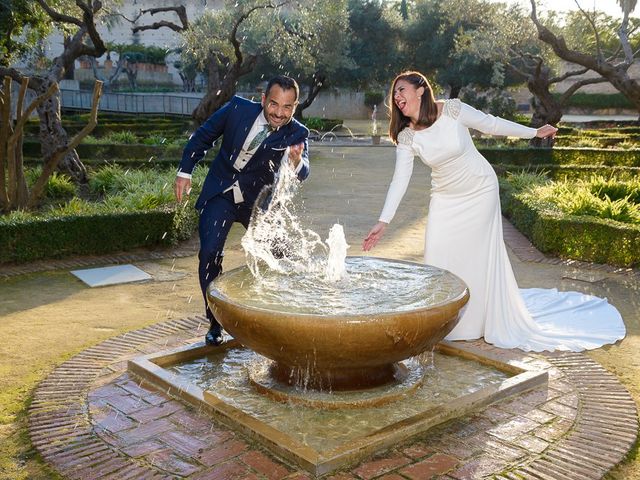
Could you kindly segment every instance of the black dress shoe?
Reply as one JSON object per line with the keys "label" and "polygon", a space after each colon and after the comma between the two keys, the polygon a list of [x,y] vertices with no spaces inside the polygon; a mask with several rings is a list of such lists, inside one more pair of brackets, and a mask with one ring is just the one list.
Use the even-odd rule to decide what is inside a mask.
{"label": "black dress shoe", "polygon": [[206,345],[213,346],[218,346],[223,343],[223,339],[221,326],[214,320],[211,324],[210,328],[205,336],[205,341]]}

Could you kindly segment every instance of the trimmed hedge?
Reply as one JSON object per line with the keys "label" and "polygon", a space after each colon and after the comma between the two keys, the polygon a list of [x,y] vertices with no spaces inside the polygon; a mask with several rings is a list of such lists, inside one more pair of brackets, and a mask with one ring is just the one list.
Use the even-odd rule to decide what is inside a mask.
{"label": "trimmed hedge", "polygon": [[526,166],[551,165],[595,165],[640,167],[640,150],[620,150],[583,148],[585,149],[556,147],[551,149],[541,148],[525,148],[517,149],[495,148],[480,148],[479,150],[490,163]]}
{"label": "trimmed hedge", "polygon": [[[107,135],[114,132],[126,131],[130,131],[140,136],[145,135],[150,135],[161,134],[165,136],[174,136],[176,137],[183,136],[187,138],[189,132],[193,132],[193,126],[185,123],[175,124],[159,125],[155,123],[141,122],[137,123],[99,124],[92,130],[91,135],[99,137]],[[62,125],[70,135],[78,132],[87,125],[83,123],[76,123],[72,124]],[[36,137],[39,133],[39,125],[31,125],[24,129],[27,137]]]}
{"label": "trimmed hedge", "polygon": [[[566,106],[590,109],[606,109],[610,108],[627,109],[635,109],[634,105],[621,93],[604,94],[600,93],[574,93],[569,99]],[[558,99],[561,94],[557,93],[552,95]]]}
{"label": "trimmed hedge", "polygon": [[563,165],[543,164],[537,165],[533,168],[529,166],[502,164],[494,164],[494,169],[500,176],[506,172],[539,171],[544,171],[547,176],[552,179],[561,178],[567,178],[574,179],[587,178],[593,175],[602,175],[608,177],[640,176],[640,167],[611,166],[593,165]]}
{"label": "trimmed hedge", "polygon": [[[167,159],[179,162],[182,154],[183,147],[174,146],[158,145],[128,144],[79,144],[76,150],[81,159],[88,158],[102,160],[115,161],[121,158],[129,158],[134,159],[147,160],[152,157],[159,159]],[[41,154],[40,143],[32,141],[25,141],[23,147],[23,153],[25,157],[40,158]]]}
{"label": "trimmed hedge", "polygon": [[542,252],[551,254],[559,257],[626,267],[632,267],[640,264],[640,226],[630,225],[609,220],[586,216],[577,216],[565,215],[545,209],[541,206],[525,202],[517,197],[507,181],[501,181],[501,190],[500,194],[503,214]]}
{"label": "trimmed hedge", "polygon": [[168,208],[148,211],[104,214],[50,218],[31,218],[4,223],[0,218],[0,263],[18,263],[47,258],[57,258],[74,255],[102,254],[128,250],[138,247],[175,244],[177,241],[189,238],[197,226],[197,216],[195,210],[190,205],[180,208]]}
{"label": "trimmed hedge", "polygon": [[343,120],[339,119],[334,119],[315,117],[307,117],[302,120],[302,122],[307,128],[320,131],[329,131],[333,130],[337,126],[343,125]]}

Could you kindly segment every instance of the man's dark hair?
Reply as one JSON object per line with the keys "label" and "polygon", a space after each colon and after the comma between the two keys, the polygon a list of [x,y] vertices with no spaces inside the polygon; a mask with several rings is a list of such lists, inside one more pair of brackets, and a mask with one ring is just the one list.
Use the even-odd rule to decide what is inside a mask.
{"label": "man's dark hair", "polygon": [[293,78],[286,76],[282,75],[278,75],[270,79],[267,85],[266,91],[265,95],[268,96],[272,87],[276,85],[280,86],[283,90],[287,90],[294,89],[296,96],[296,102],[299,97],[299,87],[297,83]]}

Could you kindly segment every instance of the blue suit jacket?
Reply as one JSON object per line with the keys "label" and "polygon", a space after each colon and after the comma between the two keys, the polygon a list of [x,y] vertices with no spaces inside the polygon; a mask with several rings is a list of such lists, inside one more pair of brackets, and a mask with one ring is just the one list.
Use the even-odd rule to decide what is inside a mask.
{"label": "blue suit jacket", "polygon": [[185,147],[179,167],[182,172],[191,173],[195,166],[204,156],[218,138],[223,136],[219,152],[212,161],[200,195],[196,203],[196,208],[200,210],[206,201],[230,187],[234,182],[238,181],[245,201],[249,205],[253,205],[262,187],[274,183],[274,176],[278,169],[286,148],[295,144],[304,143],[302,158],[303,165],[298,174],[300,180],[306,179],[309,172],[308,145],[308,129],[294,119],[268,136],[241,171],[236,170],[233,165],[255,120],[262,110],[262,104],[234,96],[230,101],[218,110],[203,124],[194,133]]}

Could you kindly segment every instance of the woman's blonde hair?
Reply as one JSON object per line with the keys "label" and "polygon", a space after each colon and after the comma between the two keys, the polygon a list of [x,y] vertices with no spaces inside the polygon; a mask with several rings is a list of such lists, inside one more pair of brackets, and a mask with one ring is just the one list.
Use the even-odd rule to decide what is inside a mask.
{"label": "woman's blonde hair", "polygon": [[424,75],[416,71],[405,71],[396,76],[392,83],[389,96],[389,113],[390,117],[389,132],[389,136],[395,144],[399,133],[410,124],[410,118],[402,114],[402,113],[395,103],[394,98],[394,92],[398,81],[403,80],[413,85],[416,89],[422,87],[425,89],[424,93],[421,98],[421,103],[417,125],[427,127],[431,126],[437,118],[438,112],[432,88]]}

